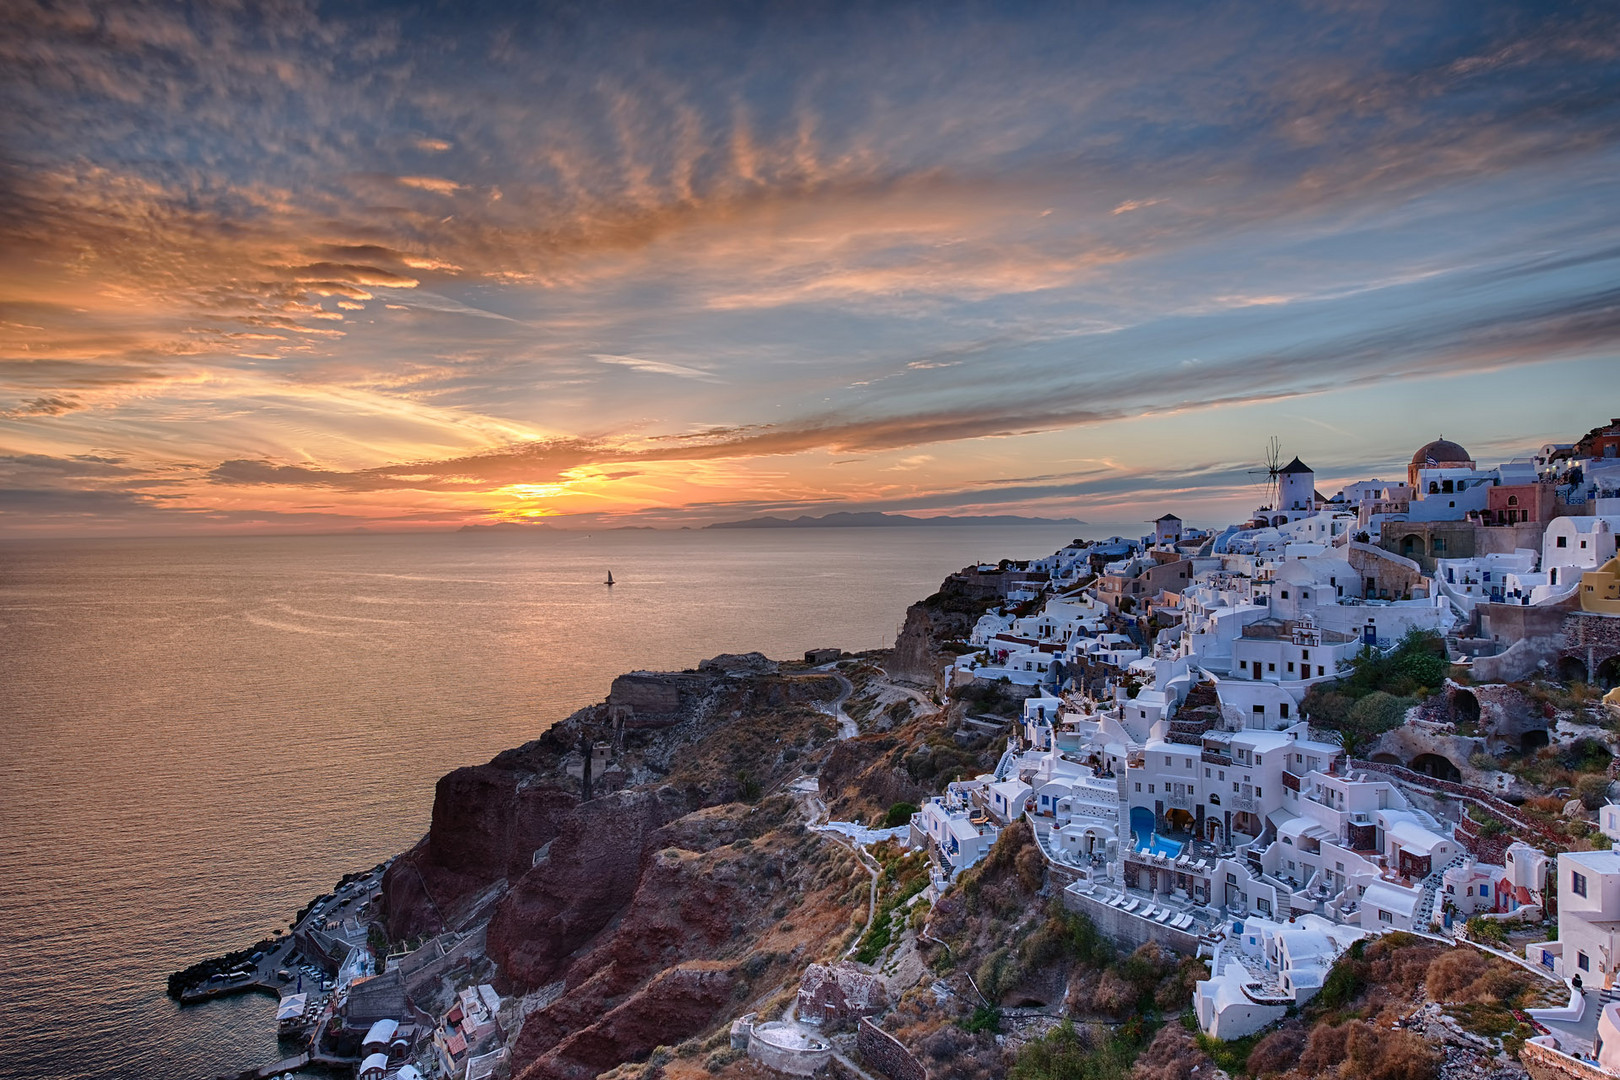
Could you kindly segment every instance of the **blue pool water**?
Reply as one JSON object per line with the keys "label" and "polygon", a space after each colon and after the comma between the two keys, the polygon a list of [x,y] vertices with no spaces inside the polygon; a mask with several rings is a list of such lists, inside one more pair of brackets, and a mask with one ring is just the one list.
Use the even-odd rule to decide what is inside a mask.
{"label": "blue pool water", "polygon": [[1179,857],[1183,849],[1183,843],[1167,839],[1154,833],[1149,835],[1145,844],[1140,835],[1137,836],[1138,850],[1152,852],[1172,859]]}
{"label": "blue pool water", "polygon": [[1131,830],[1135,841],[1136,850],[1152,852],[1172,859],[1180,856],[1185,843],[1166,839],[1156,833],[1153,811],[1145,807],[1132,807],[1130,813]]}

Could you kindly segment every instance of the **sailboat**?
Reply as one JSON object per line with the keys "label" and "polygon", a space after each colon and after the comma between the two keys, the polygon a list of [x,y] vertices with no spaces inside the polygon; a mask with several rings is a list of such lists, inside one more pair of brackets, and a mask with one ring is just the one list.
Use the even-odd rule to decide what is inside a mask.
{"label": "sailboat", "polygon": [[605,584],[610,587],[611,587],[615,584],[611,570],[608,573],[607,578]]}

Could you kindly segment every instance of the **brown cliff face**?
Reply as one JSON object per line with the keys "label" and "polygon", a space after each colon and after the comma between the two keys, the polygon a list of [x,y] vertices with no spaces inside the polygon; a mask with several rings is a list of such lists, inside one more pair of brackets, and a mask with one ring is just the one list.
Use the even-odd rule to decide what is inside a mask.
{"label": "brown cliff face", "polygon": [[695,961],[661,971],[647,985],[600,1020],[572,1033],[552,1051],[539,1058],[521,1074],[521,1080],[587,1080],[626,1061],[644,1057],[659,1045],[670,1045],[700,1032],[713,1023],[731,1001],[736,978],[724,967]]}
{"label": "brown cliff face", "polygon": [[[439,782],[429,836],[391,866],[383,885],[387,929],[394,940],[475,923],[487,915],[486,950],[502,992],[519,995],[561,981],[566,989],[549,1006],[528,1016],[513,1046],[515,1071],[537,1078],[588,1077],[724,1022],[751,988],[774,989],[802,953],[809,960],[848,931],[851,908],[844,895],[867,875],[844,849],[805,832],[785,787],[825,753],[836,726],[819,704],[837,696],[837,678],[747,657],[720,658],[694,673],[638,673],[615,684],[615,701],[579,711],[534,741],[481,766],[457,770]],[[583,801],[581,781],[568,771],[581,745],[614,746],[613,770],[627,787]]]}
{"label": "brown cliff face", "polygon": [[735,804],[698,811],[672,822],[649,837],[650,852],[630,903],[562,973],[568,989],[555,1003],[528,1016],[513,1049],[516,1074],[527,1080],[571,1080],[588,1077],[705,1031],[742,1008],[749,995],[775,987],[800,955],[814,954],[848,928],[851,909],[843,895],[866,876],[851,857],[794,825],[788,801],[777,798],[756,809]]}
{"label": "brown cliff face", "polygon": [[531,868],[535,851],[556,836],[566,815],[579,803],[578,795],[549,784],[533,784],[533,774],[493,764],[461,768],[441,778],[437,786],[430,834],[415,848],[391,866],[383,881],[389,936],[397,940],[455,925],[468,903],[500,879],[515,880]]}
{"label": "brown cliff face", "polygon": [[497,907],[489,927],[488,954],[499,966],[505,986],[525,992],[557,980],[565,969],[568,958],[611,921],[634,896],[653,834],[658,828],[685,811],[687,805],[668,788],[655,792],[622,792],[583,805],[564,818],[546,859],[520,879]]}

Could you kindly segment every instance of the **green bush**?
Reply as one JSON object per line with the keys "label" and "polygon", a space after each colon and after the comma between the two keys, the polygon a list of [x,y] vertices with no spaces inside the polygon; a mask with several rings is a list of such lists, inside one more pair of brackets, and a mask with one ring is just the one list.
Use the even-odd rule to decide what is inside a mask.
{"label": "green bush", "polygon": [[970,1033],[986,1032],[995,1033],[1000,1031],[1001,1012],[999,1008],[989,1007],[980,1005],[968,1018],[959,1022],[958,1026]]}
{"label": "green bush", "polygon": [[[1082,1039],[1071,1023],[1066,1020],[1041,1039],[1027,1044],[1019,1053],[1008,1075],[1008,1080],[1127,1080],[1141,1044],[1140,1033],[1134,1038],[1123,1030],[1112,1033],[1094,1044]],[[1141,1027],[1133,1024],[1132,1030]]]}
{"label": "green bush", "polygon": [[1340,729],[1352,751],[1370,742],[1383,733],[1401,725],[1409,708],[1416,703],[1412,698],[1401,697],[1379,690],[1360,698],[1350,707]]}
{"label": "green bush", "polygon": [[[1312,1004],[1324,1010],[1331,1011],[1345,1007],[1359,995],[1364,984],[1360,971],[1361,962],[1359,951],[1352,948],[1351,952],[1339,960],[1330,971]],[[1353,945],[1363,945],[1360,940]]]}
{"label": "green bush", "polygon": [[906,802],[897,802],[889,808],[884,819],[883,828],[893,828],[906,825],[919,810],[916,805]]}

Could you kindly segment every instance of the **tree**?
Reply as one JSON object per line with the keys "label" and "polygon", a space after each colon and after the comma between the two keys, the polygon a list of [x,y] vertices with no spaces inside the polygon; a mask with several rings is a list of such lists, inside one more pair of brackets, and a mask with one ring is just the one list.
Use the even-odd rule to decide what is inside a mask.
{"label": "tree", "polygon": [[1399,726],[1404,720],[1406,712],[1415,703],[1411,698],[1397,697],[1383,691],[1375,691],[1358,700],[1347,711],[1341,730],[1348,748],[1353,754],[1384,732]]}

